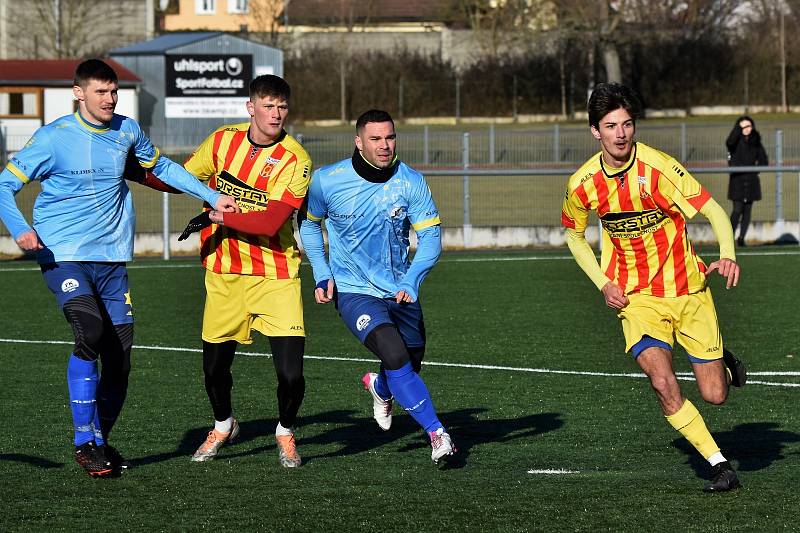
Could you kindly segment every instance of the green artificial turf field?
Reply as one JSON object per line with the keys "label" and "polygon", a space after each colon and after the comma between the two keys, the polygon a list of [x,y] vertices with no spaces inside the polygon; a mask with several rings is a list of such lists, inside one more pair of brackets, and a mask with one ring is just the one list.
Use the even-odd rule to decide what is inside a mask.
{"label": "green artificial turf field", "polygon": [[371,398],[360,385],[361,374],[377,369],[377,362],[342,325],[332,307],[313,304],[310,268],[303,266],[307,337],[305,370],[307,390],[297,435],[304,466],[288,471],[278,465],[273,435],[276,421],[275,378],[266,340],[259,336],[234,363],[234,406],[243,437],[210,463],[190,463],[189,457],[211,426],[211,411],[203,388],[199,333],[204,296],[201,270],[196,260],[138,260],[129,266],[137,328],[129,397],[111,440],[135,465],[116,479],[91,479],[74,463],[65,373],[72,335],[35,265],[27,261],[0,262],[0,396],[2,431],[0,435],[0,531],[425,531],[763,531],[796,529],[800,520],[800,432],[797,401],[800,373],[798,280],[800,255],[796,247],[757,247],[740,253],[743,275],[739,288],[727,291],[717,277],[712,283],[726,345],[747,362],[751,381],[720,407],[704,405],[689,374],[690,367],[681,348],[674,354],[684,393],[697,405],[725,454],[737,469],[744,487],[733,493],[710,495],[701,492],[710,468],[664,420],[650,387],[623,349],[622,333],[614,315],[565,250],[445,254],[421,289],[429,340],[423,373],[441,417],[460,449],[458,462],[441,470],[432,465],[429,445],[411,419],[396,406],[393,429],[382,433],[371,418]]}

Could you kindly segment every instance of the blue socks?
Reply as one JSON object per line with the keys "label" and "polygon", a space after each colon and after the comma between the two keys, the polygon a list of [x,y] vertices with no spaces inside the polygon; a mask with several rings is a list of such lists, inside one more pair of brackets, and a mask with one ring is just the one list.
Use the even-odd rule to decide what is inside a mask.
{"label": "blue socks", "polygon": [[79,446],[96,439],[95,430],[97,420],[96,405],[96,393],[98,378],[97,361],[87,361],[72,354],[68,360],[67,377],[71,408],[75,433],[74,440],[75,445]]}
{"label": "blue socks", "polygon": [[426,386],[418,374],[414,372],[410,362],[397,370],[386,370],[388,387],[396,400],[428,433],[434,432],[443,426],[438,418]]}
{"label": "blue socks", "polygon": [[377,379],[375,381],[374,386],[375,390],[379,396],[385,400],[390,399],[392,396],[388,385],[387,376],[384,366],[381,363]]}

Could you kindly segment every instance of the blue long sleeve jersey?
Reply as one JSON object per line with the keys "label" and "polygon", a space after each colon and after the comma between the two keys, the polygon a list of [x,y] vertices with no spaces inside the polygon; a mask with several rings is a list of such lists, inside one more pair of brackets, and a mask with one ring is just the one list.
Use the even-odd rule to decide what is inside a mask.
{"label": "blue long sleeve jersey", "polygon": [[[317,170],[313,175],[309,190],[306,218],[301,224],[300,233],[306,254],[312,266],[316,282],[332,278],[340,292],[365,294],[383,298],[393,298],[399,290],[404,290],[416,300],[423,280],[437,261],[441,252],[440,217],[429,188],[423,176],[403,163],[398,161],[396,171],[387,181],[378,183],[363,179],[353,167],[352,159],[348,158]],[[413,262],[409,258],[409,231],[412,225],[417,235],[418,245]],[[329,243],[329,264],[326,259],[321,224],[325,217]]]}
{"label": "blue long sleeve jersey", "polygon": [[160,154],[133,119],[115,114],[110,124],[99,126],[89,123],[78,112],[58,119],[38,129],[22,150],[14,155],[0,175],[0,217],[15,239],[31,229],[16,204],[14,196],[30,180],[41,180],[41,190],[34,203],[33,226],[45,248],[37,253],[40,264],[58,261],[99,261],[122,262],[132,260],[135,215],[131,194],[123,177],[126,157],[131,147],[142,166],[151,170],[164,182],[212,205],[216,203],[219,193],[205,186],[179,165]]}

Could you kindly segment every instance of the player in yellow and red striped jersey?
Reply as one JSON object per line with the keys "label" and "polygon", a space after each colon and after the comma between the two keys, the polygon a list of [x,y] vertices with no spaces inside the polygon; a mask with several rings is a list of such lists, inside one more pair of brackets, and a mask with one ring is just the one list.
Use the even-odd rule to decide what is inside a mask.
{"label": "player in yellow and red striped jersey", "polygon": [[269,339],[278,381],[277,391],[279,416],[276,433],[280,464],[285,467],[299,467],[301,460],[296,448],[293,427],[304,396],[305,384],[303,376],[304,328],[299,272],[301,258],[294,236],[292,215],[303,203],[310,179],[311,161],[304,148],[283,129],[289,109],[290,87],[281,77],[265,74],[254,79],[250,85],[249,122],[220,127],[203,142],[185,164],[185,168],[215,189],[234,197],[242,212],[232,216],[207,208],[191,221],[181,238],[194,231],[201,231],[201,258],[206,271],[205,283],[207,295],[202,330],[205,385],[214,413],[215,426],[193,457],[194,462],[214,459],[222,445],[236,438],[240,428],[233,415],[231,397],[232,381],[231,368],[237,345],[252,343],[251,330],[259,331]]}
{"label": "player in yellow and red striped jersey", "polygon": [[[723,346],[707,276],[716,270],[726,278],[727,289],[737,285],[740,271],[735,259],[733,233],[726,214],[705,189],[673,158],[634,139],[635,121],[640,116],[641,104],[630,88],[619,84],[598,84],[587,104],[591,133],[599,141],[601,151],[586,162],[569,180],[562,210],[562,220],[569,248],[579,265],[602,293],[608,306],[619,312],[627,349],[649,378],[668,422],[694,446],[712,466],[712,481],[703,489],[707,492],[729,491],[740,486],[736,473],[720,451],[696,407],[682,395],[672,365],[672,350],[675,339],[684,347],[689,357],[703,400],[713,404],[722,404],[727,398],[729,385],[743,386],[747,378],[743,363]],[[688,236],[685,221],[698,213],[709,220],[720,247],[720,259],[707,266],[694,250]],[[596,212],[602,226],[602,253],[599,265],[584,235],[591,210]]]}

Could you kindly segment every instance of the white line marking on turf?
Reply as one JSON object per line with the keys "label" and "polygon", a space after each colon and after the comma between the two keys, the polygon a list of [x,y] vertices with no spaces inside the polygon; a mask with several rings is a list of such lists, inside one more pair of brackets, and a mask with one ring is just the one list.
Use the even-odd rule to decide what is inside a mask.
{"label": "white line marking on turf", "polygon": [[[460,363],[430,362],[424,361],[423,365],[430,366],[521,372],[549,374],[607,377],[624,377],[641,379],[647,378],[643,373],[619,373],[588,371],[562,370],[549,369]],[[304,359],[330,361],[361,362],[376,363],[375,358],[364,358],[333,356],[326,356],[304,355]],[[201,353],[203,349],[149,345],[133,345],[134,349],[144,350]],[[0,338],[0,343],[23,344],[40,344],[71,345],[75,343],[69,341],[10,339]],[[783,377],[800,377],[800,371],[758,371],[754,372],[748,372],[748,376]],[[800,383],[788,383],[753,380],[749,379],[746,383],[782,387],[800,387]],[[272,353],[260,352],[238,352],[238,355],[254,357],[271,357]],[[693,374],[685,372],[679,372],[675,374],[680,380],[689,381],[694,381]]]}
{"label": "white line marking on turf", "polygon": [[560,469],[532,469],[527,471],[528,474],[551,475],[577,474],[579,474],[579,471]]}

